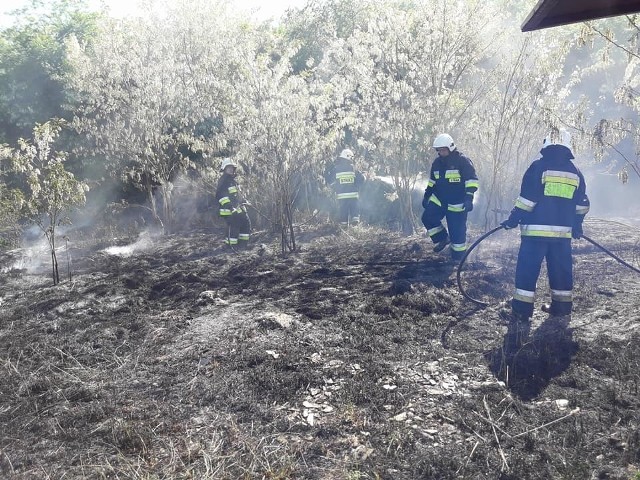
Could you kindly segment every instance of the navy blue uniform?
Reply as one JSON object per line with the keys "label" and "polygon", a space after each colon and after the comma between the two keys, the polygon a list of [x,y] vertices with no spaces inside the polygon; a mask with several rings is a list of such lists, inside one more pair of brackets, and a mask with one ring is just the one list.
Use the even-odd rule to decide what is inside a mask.
{"label": "navy blue uniform", "polygon": [[224,218],[229,228],[228,237],[225,241],[228,245],[235,246],[235,245],[246,246],[250,238],[250,231],[251,227],[249,218],[243,205],[238,186],[234,176],[224,172],[218,183],[216,193],[216,199],[219,205],[219,215]]}
{"label": "navy blue uniform", "polygon": [[515,292],[512,301],[512,309],[514,313],[524,317],[531,317],[533,313],[536,287],[543,259],[546,259],[551,295],[551,313],[558,315],[567,315],[571,313],[573,284],[572,265],[571,238],[579,238],[582,234],[582,222],[589,209],[589,204],[584,177],[572,161],[574,157],[570,149],[563,145],[554,144],[541,149],[542,157],[531,164],[523,176],[520,194],[506,224],[513,227],[520,223],[521,242],[516,269]]}
{"label": "navy blue uniform", "polygon": [[[472,161],[455,149],[445,156],[440,156],[435,159],[431,168],[430,176],[423,203],[424,211],[421,219],[433,243],[439,243],[449,236],[451,240],[451,255],[453,259],[461,259],[466,251],[466,228],[468,205],[472,204],[474,193],[478,190],[479,182]],[[441,221],[446,217],[448,232]]]}
{"label": "navy blue uniform", "polygon": [[360,220],[359,201],[359,192],[364,180],[362,173],[355,169],[351,161],[342,157],[338,157],[335,162],[325,173],[327,182],[333,186],[339,206],[338,219],[341,225],[357,224]]}

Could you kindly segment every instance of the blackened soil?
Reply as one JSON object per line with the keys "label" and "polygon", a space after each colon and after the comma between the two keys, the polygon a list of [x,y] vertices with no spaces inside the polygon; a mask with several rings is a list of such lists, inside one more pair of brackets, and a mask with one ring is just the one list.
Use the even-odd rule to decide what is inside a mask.
{"label": "blackened soil", "polygon": [[[464,293],[490,305],[479,308],[458,290],[455,266],[442,254],[434,254],[424,236],[403,237],[362,226],[343,232],[325,228],[321,232],[299,232],[299,252],[281,256],[279,245],[263,236],[249,251],[234,253],[224,249],[215,235],[205,233],[114,242],[110,248],[79,244],[58,254],[63,282],[53,287],[42,250],[17,250],[0,254],[0,452],[0,477],[16,479],[66,478],[291,479],[632,479],[640,477],[640,312],[640,277],[584,240],[575,242],[575,308],[570,323],[536,312],[530,331],[518,340],[500,318],[512,288],[518,240],[516,232],[498,231],[473,252],[460,273]],[[638,267],[638,230],[630,227],[621,234],[602,221],[585,225],[585,233]],[[549,295],[543,272],[539,286],[539,304]]]}

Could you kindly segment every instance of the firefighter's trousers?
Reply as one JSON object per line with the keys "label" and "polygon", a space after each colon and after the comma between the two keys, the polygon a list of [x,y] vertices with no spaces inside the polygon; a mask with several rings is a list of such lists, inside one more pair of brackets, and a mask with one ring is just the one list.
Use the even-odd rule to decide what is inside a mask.
{"label": "firefighter's trousers", "polygon": [[556,239],[525,237],[521,237],[516,269],[515,284],[516,289],[512,302],[512,310],[516,313],[528,317],[533,315],[536,286],[541,269],[543,259],[546,259],[547,270],[551,292],[551,311],[556,315],[570,315],[572,307],[572,293],[573,285],[571,239]]}
{"label": "firefighter's trousers", "polygon": [[[446,206],[441,206],[432,201],[428,202],[421,219],[423,224],[427,230],[429,236],[434,243],[438,243],[445,239],[448,235],[451,241],[451,255],[453,259],[460,260],[464,255],[466,251],[466,246],[467,212],[449,211]],[[442,220],[446,218],[447,228],[443,225]]]}
{"label": "firefighter's trousers", "polygon": [[337,200],[338,204],[338,220],[342,226],[358,224],[360,220],[359,199],[357,198],[345,198]]}
{"label": "firefighter's trousers", "polygon": [[233,246],[235,245],[246,246],[250,238],[251,226],[249,217],[245,211],[234,212],[230,215],[224,217],[228,226],[228,236],[225,242],[229,245]]}

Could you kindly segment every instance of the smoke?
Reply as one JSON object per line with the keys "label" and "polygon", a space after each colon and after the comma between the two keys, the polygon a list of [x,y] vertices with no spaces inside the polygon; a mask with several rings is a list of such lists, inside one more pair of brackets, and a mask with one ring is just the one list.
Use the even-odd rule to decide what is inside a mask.
{"label": "smoke", "polygon": [[13,264],[8,267],[4,267],[0,269],[0,273],[5,274],[12,271],[21,271],[28,274],[40,274],[51,268],[48,243],[47,245],[45,240],[41,245],[35,245],[31,247],[18,249],[6,252],[10,254],[13,254],[17,257]]}
{"label": "smoke", "polygon": [[150,249],[153,245],[153,239],[149,230],[141,233],[136,241],[131,244],[123,246],[116,246],[108,247],[102,250],[105,253],[112,256],[129,257],[140,251],[144,251]]}
{"label": "smoke", "polygon": [[591,204],[589,216],[610,219],[616,218],[640,222],[640,180],[636,177],[630,177],[628,183],[623,183],[616,173],[601,173],[596,171],[594,172],[585,172],[585,179],[587,186],[587,191]]}
{"label": "smoke", "polygon": [[23,231],[22,248],[20,248],[5,252],[15,258],[11,265],[7,267],[3,267],[0,272],[4,274],[16,270],[24,272],[28,274],[39,274],[51,269],[51,260],[49,244],[41,229],[35,225]]}
{"label": "smoke", "polygon": [[217,215],[217,203],[215,200],[215,190],[219,172],[214,172],[210,170],[206,170],[200,173],[200,178],[192,178],[186,174],[181,174],[173,181],[172,196],[172,205],[175,217],[175,227],[178,229],[191,229],[198,226],[209,226]]}

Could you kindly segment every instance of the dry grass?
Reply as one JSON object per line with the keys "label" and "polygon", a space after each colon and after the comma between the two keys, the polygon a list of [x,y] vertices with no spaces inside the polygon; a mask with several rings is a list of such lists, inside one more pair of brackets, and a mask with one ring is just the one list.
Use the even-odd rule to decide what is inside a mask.
{"label": "dry grass", "polygon": [[[504,348],[504,327],[499,324],[496,305],[483,310],[469,308],[456,290],[454,271],[428,249],[421,237],[403,239],[367,226],[304,243],[302,252],[282,258],[269,251],[252,252],[245,258],[210,249],[209,239],[172,237],[149,250],[119,261],[89,250],[83,261],[78,260],[73,286],[51,288],[9,277],[0,280],[0,295],[7,299],[0,317],[0,421],[2,425],[0,476],[21,480],[38,478],[127,479],[487,479],[611,478],[628,480],[637,477],[640,457],[638,382],[640,368],[638,335],[612,336],[608,331],[538,336],[521,352],[520,379],[528,389],[519,390],[493,373],[491,359],[499,361],[498,370],[515,367],[497,353]],[[622,291],[629,286],[607,270],[596,288],[581,276],[577,324],[592,325],[601,315],[598,301],[614,299],[597,293],[597,288]],[[491,257],[489,251],[471,262],[465,278],[484,296],[497,300],[513,272],[481,268]],[[620,308],[637,307],[637,295],[616,295]],[[585,255],[583,267],[600,268],[602,259]],[[561,352],[574,341],[580,350],[566,358]],[[525,400],[519,393],[536,390],[536,395]]]}

